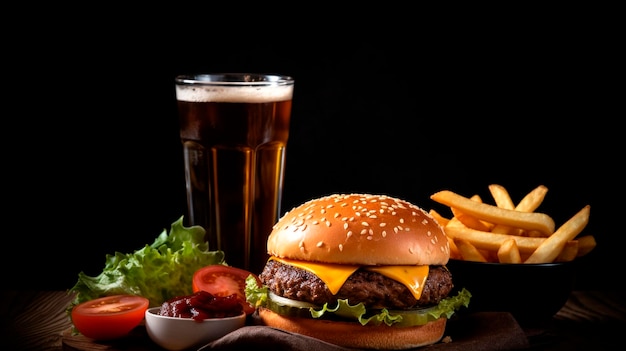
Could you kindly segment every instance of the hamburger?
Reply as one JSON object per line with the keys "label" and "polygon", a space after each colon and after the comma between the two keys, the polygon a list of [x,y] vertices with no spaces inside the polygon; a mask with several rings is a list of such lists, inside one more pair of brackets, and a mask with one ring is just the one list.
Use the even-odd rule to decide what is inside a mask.
{"label": "hamburger", "polygon": [[436,343],[442,339],[448,319],[462,306],[468,307],[471,294],[463,288],[455,297],[448,296],[454,287],[451,274],[446,266],[450,256],[447,238],[438,222],[420,207],[403,200],[383,195],[361,194],[334,194],[308,201],[286,213],[275,225],[267,240],[267,251],[270,257],[259,276],[261,285],[251,277],[246,282],[246,299],[257,307],[253,317],[260,324],[309,336],[344,347],[379,349],[407,349]]}

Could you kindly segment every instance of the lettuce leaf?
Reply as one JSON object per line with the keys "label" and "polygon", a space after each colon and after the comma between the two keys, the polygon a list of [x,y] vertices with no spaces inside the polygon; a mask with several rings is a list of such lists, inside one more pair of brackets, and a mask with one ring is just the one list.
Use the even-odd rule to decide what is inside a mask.
{"label": "lettuce leaf", "polygon": [[89,276],[81,271],[78,275],[78,281],[67,293],[77,293],[67,310],[68,314],[75,305],[99,297],[120,294],[140,295],[149,299],[151,307],[159,306],[170,298],[192,294],[192,278],[195,271],[204,266],[215,264],[226,264],[223,251],[208,251],[208,242],[204,240],[205,230],[199,226],[184,227],[182,216],[176,221],[171,224],[169,234],[165,228],[151,245],[146,245],[142,248],[129,254],[125,254],[118,252],[106,255],[105,266],[102,272],[96,276]]}
{"label": "lettuce leaf", "polygon": [[[254,277],[247,277],[245,291],[247,301],[257,307],[265,307],[280,313],[296,316],[310,315],[311,318],[337,318],[356,321],[363,325],[379,325],[383,323],[387,325],[400,327],[422,325],[443,317],[449,318],[462,307],[468,307],[472,294],[464,288],[454,296],[450,296],[440,301],[438,305],[424,309],[418,309],[405,311],[384,309],[372,311],[368,311],[362,303],[350,305],[347,300],[339,299],[335,305],[331,306],[327,303],[319,308],[308,308],[279,306],[269,299],[268,287],[259,287]],[[295,311],[307,309],[309,313],[304,314],[303,311]]]}

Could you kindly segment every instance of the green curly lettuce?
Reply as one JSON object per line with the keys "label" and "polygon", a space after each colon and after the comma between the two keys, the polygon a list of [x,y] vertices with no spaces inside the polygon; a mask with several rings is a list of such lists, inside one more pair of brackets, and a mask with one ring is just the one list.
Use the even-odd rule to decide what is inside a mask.
{"label": "green curly lettuce", "polygon": [[387,325],[401,327],[423,325],[431,321],[444,317],[449,319],[454,313],[462,307],[468,307],[472,294],[464,288],[454,296],[450,296],[440,301],[438,305],[423,309],[404,311],[382,309],[369,312],[362,303],[351,305],[345,299],[338,299],[336,304],[332,306],[327,303],[320,307],[292,307],[281,305],[269,299],[269,292],[267,286],[258,286],[254,277],[247,277],[245,291],[247,301],[257,307],[264,307],[281,314],[303,317],[318,318],[337,318],[356,321],[363,325],[379,325],[383,323]]}
{"label": "green curly lettuce", "polygon": [[76,304],[100,297],[121,294],[129,294],[142,296],[150,300],[150,307],[159,306],[170,298],[192,294],[192,280],[194,272],[198,269],[207,265],[220,264],[225,264],[223,251],[208,251],[208,242],[204,240],[205,229],[199,226],[184,227],[182,216],[172,224],[169,233],[164,229],[151,245],[147,245],[127,255],[116,251],[114,255],[107,254],[104,270],[98,276],[89,276],[82,272],[78,273],[78,281],[67,293],[77,293],[67,310],[68,314]]}

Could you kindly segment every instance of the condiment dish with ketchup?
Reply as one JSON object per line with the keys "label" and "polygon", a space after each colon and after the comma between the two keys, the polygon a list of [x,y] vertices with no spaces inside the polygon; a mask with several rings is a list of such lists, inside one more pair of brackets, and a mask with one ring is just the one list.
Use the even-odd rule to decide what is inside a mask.
{"label": "condiment dish with ketchup", "polygon": [[151,340],[163,348],[172,351],[185,350],[194,347],[198,347],[215,340],[235,330],[244,326],[246,322],[246,315],[243,311],[239,316],[216,318],[209,318],[198,321],[192,318],[186,318],[165,316],[159,315],[160,307],[153,307],[145,311],[145,324],[147,332]]}
{"label": "condiment dish with ketchup", "polygon": [[247,315],[238,301],[236,295],[222,297],[213,295],[204,291],[199,291],[192,295],[174,298],[157,307],[148,308],[145,312],[145,325],[147,333],[151,340],[162,348],[172,351],[184,350],[201,346],[217,339],[239,328],[245,326]]}

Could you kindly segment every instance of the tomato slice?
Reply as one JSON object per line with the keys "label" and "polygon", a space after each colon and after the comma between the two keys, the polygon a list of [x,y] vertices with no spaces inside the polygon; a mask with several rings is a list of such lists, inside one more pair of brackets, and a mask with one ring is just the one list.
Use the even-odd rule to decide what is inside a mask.
{"label": "tomato slice", "polygon": [[226,296],[236,294],[240,297],[245,313],[250,314],[255,311],[255,307],[246,301],[245,294],[245,281],[248,276],[252,275],[256,278],[259,286],[261,283],[258,276],[246,270],[230,266],[221,265],[211,265],[200,268],[194,274],[192,282],[192,289],[194,293],[200,290],[206,291],[216,296]]}
{"label": "tomato slice", "polygon": [[98,340],[109,340],[119,338],[124,336],[141,323],[144,318],[147,309],[149,305],[149,300],[141,296],[129,295],[115,295],[98,298],[84,302],[73,307],[71,314],[73,324],[80,333],[87,337]]}

